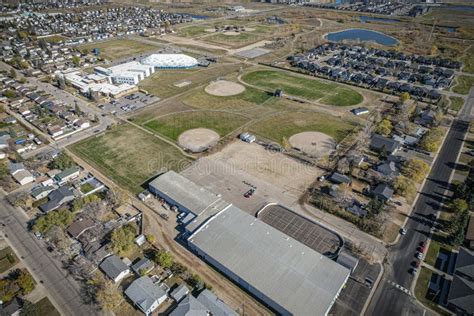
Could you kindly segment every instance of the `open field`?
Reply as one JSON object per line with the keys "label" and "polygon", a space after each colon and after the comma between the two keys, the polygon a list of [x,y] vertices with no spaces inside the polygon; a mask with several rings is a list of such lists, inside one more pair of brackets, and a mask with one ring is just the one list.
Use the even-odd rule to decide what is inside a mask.
{"label": "open field", "polygon": [[280,71],[270,70],[261,70],[247,73],[241,78],[249,84],[271,90],[282,89],[285,94],[300,97],[311,100],[316,100],[326,105],[344,106],[355,105],[363,101],[363,96],[354,90],[335,83],[328,83],[320,80],[307,78],[300,76],[294,75]]}
{"label": "open field", "polygon": [[451,101],[451,108],[452,110],[457,112],[458,111],[461,109],[464,103],[464,99],[460,97],[450,97]]}
{"label": "open field", "polygon": [[470,73],[474,73],[474,46],[471,46],[462,59],[463,65],[464,63],[462,70],[464,72]]}
{"label": "open field", "polygon": [[203,109],[223,110],[224,109],[234,111],[258,105],[272,97],[264,92],[253,88],[247,87],[244,92],[237,95],[224,97],[211,95],[204,91],[204,89],[196,91],[196,92],[187,96],[183,101],[186,104],[194,108]]}
{"label": "open field", "polygon": [[263,37],[254,33],[248,32],[243,32],[236,35],[232,35],[223,33],[219,33],[205,38],[205,41],[215,43],[221,44],[233,47],[241,47],[246,45],[251,44],[263,39]]}
{"label": "open field", "polygon": [[60,314],[53,305],[48,298],[49,297],[45,297],[33,305],[36,307],[34,308],[36,313],[32,315],[35,315],[60,316]]}
{"label": "open field", "polygon": [[187,37],[195,37],[200,35],[207,34],[206,29],[210,28],[208,26],[194,25],[195,26],[190,26],[184,27],[179,30],[179,34],[183,35]]}
{"label": "open field", "polygon": [[119,39],[117,40],[113,40],[95,43],[78,46],[80,50],[85,49],[91,50],[97,47],[100,51],[100,56],[112,60],[140,54],[157,50],[157,46],[146,44],[141,42],[125,39]]}
{"label": "open field", "polygon": [[461,94],[468,94],[471,87],[474,86],[474,77],[468,76],[462,76],[462,75],[457,77],[457,83],[452,89],[453,92]]}
{"label": "open field", "polygon": [[342,140],[355,126],[354,122],[336,117],[331,115],[319,112],[282,112],[284,113],[277,114],[258,122],[250,126],[250,130],[256,134],[277,142],[284,144],[292,135],[308,131],[314,131],[324,133],[335,139],[338,142]]}
{"label": "open field", "polygon": [[188,112],[180,112],[154,119],[144,124],[144,126],[153,131],[161,134],[175,141],[177,140],[180,134],[187,130],[197,128],[205,128],[214,130],[216,132],[222,137],[234,130],[249,120],[248,118],[242,115],[216,111],[190,111]]}
{"label": "open field", "polygon": [[[139,87],[161,98],[166,98],[185,91],[216,78],[220,76],[224,76],[230,73],[237,72],[240,68],[240,64],[216,64],[206,68],[197,68],[186,70],[161,70],[156,72],[151,76],[140,82]],[[183,87],[175,86],[184,81],[188,81],[191,83]]]}
{"label": "open field", "polygon": [[142,190],[141,185],[161,170],[168,169],[179,171],[187,166],[190,160],[182,155],[178,149],[147,133],[139,129],[129,125],[120,125],[105,133],[92,137],[72,145],[70,149],[106,175],[110,177],[120,185],[128,189],[133,193],[137,193]]}

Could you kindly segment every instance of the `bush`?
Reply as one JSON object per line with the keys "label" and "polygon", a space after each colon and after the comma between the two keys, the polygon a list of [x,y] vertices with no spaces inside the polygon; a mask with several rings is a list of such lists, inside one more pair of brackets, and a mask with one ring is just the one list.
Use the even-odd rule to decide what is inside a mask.
{"label": "bush", "polygon": [[52,211],[45,215],[37,219],[33,227],[33,231],[39,232],[45,234],[54,226],[58,226],[64,228],[70,225],[74,221],[75,215],[71,212],[67,210],[63,209],[62,210]]}
{"label": "bush", "polygon": [[135,228],[131,225],[126,225],[114,230],[111,235],[111,239],[112,247],[113,251],[119,254],[129,251],[134,244],[134,240],[135,238],[136,232]]}
{"label": "bush", "polygon": [[164,250],[158,250],[160,251],[156,252],[154,259],[155,262],[160,265],[163,269],[167,269],[172,267],[173,265],[173,259],[172,255],[168,252]]}
{"label": "bush", "polygon": [[441,144],[442,138],[443,138],[444,132],[441,128],[433,128],[425,134],[422,139],[420,143],[420,147],[424,150],[428,151],[429,152],[433,152],[437,151]]}
{"label": "bush", "polygon": [[75,166],[75,164],[71,157],[70,157],[65,153],[63,152],[58,156],[50,163],[49,167],[52,169],[59,169],[63,170]]}
{"label": "bush", "polygon": [[402,174],[408,178],[418,183],[422,181],[429,171],[429,165],[425,162],[420,159],[416,158],[413,158],[405,162],[401,170]]}
{"label": "bush", "polygon": [[402,175],[396,178],[394,182],[394,187],[395,193],[408,199],[413,198],[416,193],[416,188],[414,182],[410,179]]}

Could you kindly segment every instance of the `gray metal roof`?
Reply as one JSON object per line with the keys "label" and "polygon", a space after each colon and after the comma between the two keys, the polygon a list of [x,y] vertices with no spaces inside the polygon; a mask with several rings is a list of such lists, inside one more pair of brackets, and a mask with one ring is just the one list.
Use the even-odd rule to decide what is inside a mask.
{"label": "gray metal roof", "polygon": [[239,209],[235,206],[231,206],[213,217],[192,235],[188,239],[190,246],[204,253],[209,257],[218,262],[224,267],[290,313],[297,315],[325,315],[331,307],[336,296],[345,283],[349,275],[349,270],[308,247]]}
{"label": "gray metal roof", "polygon": [[197,300],[207,307],[213,316],[238,316],[239,314],[237,313],[228,306],[212,292],[206,289],[205,289],[198,295]]}
{"label": "gray metal roof", "polygon": [[154,268],[154,263],[150,260],[146,258],[143,258],[131,266],[132,269],[135,273],[140,274],[141,271],[143,270],[147,272]]}
{"label": "gray metal roof", "polygon": [[189,210],[192,210],[196,215],[200,214],[220,201],[221,197],[189,180],[183,176],[173,171],[169,171],[152,180],[149,185],[152,190],[161,192],[173,200],[177,202]]}
{"label": "gray metal roof", "polygon": [[187,295],[169,315],[170,316],[209,316],[209,312],[208,308],[203,305],[195,298],[191,294]]}
{"label": "gray metal roof", "polygon": [[190,290],[189,289],[186,285],[185,283],[182,283],[172,291],[170,295],[175,301],[179,303],[185,296],[189,294]]}
{"label": "gray metal roof", "polygon": [[153,283],[151,279],[147,275],[139,278],[132,282],[130,286],[125,290],[125,293],[129,299],[133,301],[135,305],[139,306],[143,311],[148,311],[156,301],[159,301],[168,294],[161,288]]}
{"label": "gray metal roof", "polygon": [[127,265],[117,256],[115,254],[104,259],[100,265],[99,266],[102,271],[109,277],[113,279],[117,278],[123,271],[127,271],[129,269]]}

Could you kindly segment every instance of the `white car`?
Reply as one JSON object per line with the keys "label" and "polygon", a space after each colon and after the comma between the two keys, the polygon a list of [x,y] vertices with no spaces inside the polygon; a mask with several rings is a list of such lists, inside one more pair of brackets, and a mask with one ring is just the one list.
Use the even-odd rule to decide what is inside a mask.
{"label": "white car", "polygon": [[405,228],[401,228],[400,230],[400,234],[403,236],[406,235],[407,231]]}
{"label": "white car", "polygon": [[416,258],[420,260],[423,260],[423,254],[421,252],[417,252],[416,254]]}

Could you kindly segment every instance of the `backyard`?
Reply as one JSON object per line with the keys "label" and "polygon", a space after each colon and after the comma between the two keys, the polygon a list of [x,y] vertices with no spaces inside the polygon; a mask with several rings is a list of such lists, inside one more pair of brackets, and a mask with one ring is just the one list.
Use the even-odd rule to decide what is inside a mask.
{"label": "backyard", "polygon": [[5,249],[0,250],[0,273],[2,273],[8,270],[14,266],[19,262],[19,260],[13,251],[10,247],[3,248]]}

